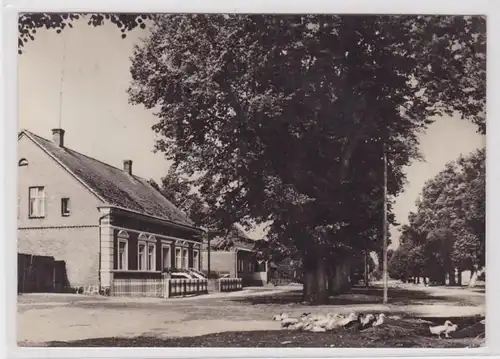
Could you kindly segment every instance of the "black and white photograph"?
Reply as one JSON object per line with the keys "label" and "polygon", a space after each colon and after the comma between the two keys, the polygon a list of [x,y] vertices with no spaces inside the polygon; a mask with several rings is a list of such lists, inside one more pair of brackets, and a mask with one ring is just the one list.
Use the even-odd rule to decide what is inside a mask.
{"label": "black and white photograph", "polygon": [[392,14],[92,13],[23,12],[18,15],[17,84],[17,175],[17,270],[16,342],[19,347],[296,348],[474,348],[485,347],[486,293],[486,15]]}

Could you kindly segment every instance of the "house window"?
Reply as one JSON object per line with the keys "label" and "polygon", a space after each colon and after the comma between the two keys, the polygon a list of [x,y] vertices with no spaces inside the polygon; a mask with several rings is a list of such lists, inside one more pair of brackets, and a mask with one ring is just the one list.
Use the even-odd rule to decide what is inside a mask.
{"label": "house window", "polygon": [[162,244],[162,250],[161,254],[162,258],[162,270],[171,267],[171,262],[170,245],[166,244]]}
{"label": "house window", "polygon": [[29,218],[40,218],[45,217],[45,192],[44,187],[38,186],[40,187],[29,187]]}
{"label": "house window", "polygon": [[127,252],[128,241],[125,239],[119,239],[118,242],[118,268],[116,269],[122,270],[126,270],[128,269]]}
{"label": "house window", "polygon": [[175,251],[175,265],[177,269],[180,269],[182,267],[181,264],[181,250],[180,248],[176,248]]}
{"label": "house window", "polygon": [[22,167],[20,166],[27,166],[28,164],[28,162],[26,158],[23,158],[19,160],[18,165],[18,166]]}
{"label": "house window", "polygon": [[61,201],[61,212],[62,216],[69,216],[70,214],[70,199],[68,198],[62,198]]}
{"label": "house window", "polygon": [[237,263],[238,272],[239,271],[241,272],[244,271],[244,265],[243,260],[238,260]]}
{"label": "house window", "polygon": [[117,261],[117,269],[120,270],[128,270],[128,237],[129,239],[128,233],[122,230],[118,232],[118,238]]}
{"label": "house window", "polygon": [[148,248],[147,257],[147,270],[151,271],[155,271],[156,269],[156,245],[153,243],[148,243],[147,248]]}
{"label": "house window", "polygon": [[199,251],[197,250],[193,250],[193,268],[197,270],[199,270]]}
{"label": "house window", "polygon": [[138,270],[146,270],[146,243],[141,241],[142,242],[138,242]]}
{"label": "house window", "polygon": [[253,272],[253,264],[254,263],[250,262],[248,264],[248,270],[249,272]]}
{"label": "house window", "polygon": [[187,269],[189,265],[188,260],[188,249],[184,248],[183,248],[182,253],[182,268]]}

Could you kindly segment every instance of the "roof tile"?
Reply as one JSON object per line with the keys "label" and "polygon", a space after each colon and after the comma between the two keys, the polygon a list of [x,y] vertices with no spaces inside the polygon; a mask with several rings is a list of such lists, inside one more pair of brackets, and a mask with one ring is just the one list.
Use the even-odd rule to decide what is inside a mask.
{"label": "roof tile", "polygon": [[71,171],[82,181],[102,198],[109,205],[121,207],[148,215],[161,218],[181,224],[192,226],[193,222],[180,210],[176,207],[155,189],[144,179],[135,175],[130,175],[125,171],[73,150],[66,147],[59,147],[55,143],[24,129],[24,132]]}

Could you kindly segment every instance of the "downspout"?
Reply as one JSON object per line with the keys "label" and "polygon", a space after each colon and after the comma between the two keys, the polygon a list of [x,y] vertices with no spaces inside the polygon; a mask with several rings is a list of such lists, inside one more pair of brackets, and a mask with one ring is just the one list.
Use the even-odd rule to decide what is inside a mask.
{"label": "downspout", "polygon": [[101,252],[101,227],[102,223],[101,222],[105,217],[110,216],[110,213],[109,213],[99,217],[98,221],[99,225],[98,238],[99,236],[98,258],[98,273],[99,289],[101,289],[101,282],[102,284],[101,277],[101,261],[102,257]]}
{"label": "downspout", "polygon": [[238,278],[239,278],[238,273],[238,255],[237,255],[239,250],[236,247],[234,251],[235,253],[235,269],[236,269],[235,273],[235,277]]}

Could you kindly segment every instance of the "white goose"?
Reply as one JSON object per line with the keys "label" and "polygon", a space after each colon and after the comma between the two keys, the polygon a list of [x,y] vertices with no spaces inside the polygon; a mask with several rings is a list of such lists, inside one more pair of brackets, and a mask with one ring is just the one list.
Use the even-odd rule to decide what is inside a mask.
{"label": "white goose", "polygon": [[364,329],[372,325],[376,320],[375,316],[372,314],[367,314],[367,315],[363,317],[360,321],[361,325],[361,329]]}
{"label": "white goose", "polygon": [[345,326],[350,323],[357,320],[358,318],[358,317],[355,313],[351,312],[348,316],[338,321],[339,326]]}
{"label": "white goose", "polygon": [[445,325],[433,326],[429,326],[429,329],[431,333],[437,335],[441,340],[441,336],[444,332],[445,336],[445,337],[449,337],[448,332],[447,334],[447,329],[452,326],[452,325],[451,321],[447,320],[446,320],[444,324]]}
{"label": "white goose", "polygon": [[384,313],[380,313],[377,318],[377,319],[373,324],[372,326],[374,327],[381,326],[384,322],[384,320],[386,317]]}

